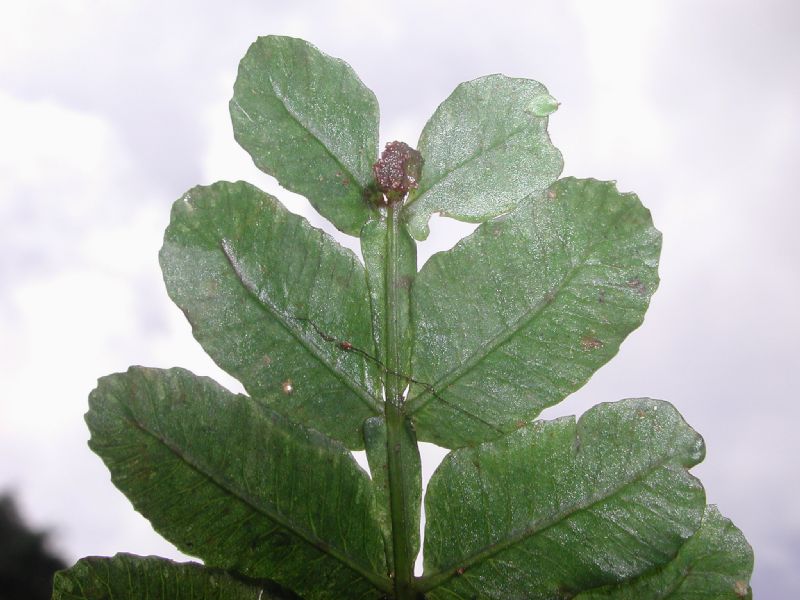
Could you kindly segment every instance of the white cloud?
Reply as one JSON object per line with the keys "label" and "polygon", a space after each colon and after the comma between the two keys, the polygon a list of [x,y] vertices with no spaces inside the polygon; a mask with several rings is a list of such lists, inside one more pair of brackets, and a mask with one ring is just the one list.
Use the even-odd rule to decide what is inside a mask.
{"label": "white cloud", "polygon": [[5,94],[0,95],[0,126],[7,142],[0,151],[0,201],[2,224],[3,290],[0,314],[0,366],[3,372],[3,392],[0,407],[0,486],[18,490],[26,513],[39,526],[56,526],[62,548],[72,557],[112,549],[111,543],[127,544],[127,535],[143,550],[148,540],[162,551],[166,548],[107,482],[107,474],[85,445],[86,429],[83,423],[87,395],[100,373],[122,370],[130,363],[156,358],[170,328],[148,328],[148,303],[159,285],[155,256],[165,216],[141,199],[147,187],[138,182],[129,157],[109,122],[47,102],[26,103]]}

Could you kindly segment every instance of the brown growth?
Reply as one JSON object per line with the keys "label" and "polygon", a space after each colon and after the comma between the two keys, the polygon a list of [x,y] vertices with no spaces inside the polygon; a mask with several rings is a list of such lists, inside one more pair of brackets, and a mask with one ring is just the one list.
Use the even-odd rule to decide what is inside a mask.
{"label": "brown growth", "polygon": [[421,175],[423,160],[421,154],[403,142],[395,141],[387,144],[380,158],[372,167],[379,190],[385,195],[386,202],[391,204],[400,200],[412,189],[416,189]]}
{"label": "brown growth", "polygon": [[582,349],[588,351],[598,349],[603,347],[603,342],[594,337],[588,336],[584,336],[581,340],[581,345]]}

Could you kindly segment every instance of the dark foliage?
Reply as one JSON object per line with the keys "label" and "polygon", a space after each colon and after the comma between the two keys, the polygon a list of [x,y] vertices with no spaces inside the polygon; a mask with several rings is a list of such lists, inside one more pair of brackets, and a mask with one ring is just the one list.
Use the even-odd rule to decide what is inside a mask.
{"label": "dark foliage", "polygon": [[30,530],[22,520],[12,498],[4,494],[0,499],[0,600],[45,600],[50,598],[54,572],[66,567],[65,563],[49,551],[46,542],[47,534]]}

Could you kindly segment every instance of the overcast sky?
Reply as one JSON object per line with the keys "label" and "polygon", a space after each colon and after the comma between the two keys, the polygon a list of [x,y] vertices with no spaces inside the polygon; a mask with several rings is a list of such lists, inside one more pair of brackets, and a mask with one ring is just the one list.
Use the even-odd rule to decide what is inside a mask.
{"label": "overcast sky", "polygon": [[[85,401],[98,376],[136,365],[185,367],[241,389],[202,353],[181,313],[167,300],[156,259],[172,201],[193,185],[243,178],[277,194],[293,210],[311,216],[307,203],[279,189],[233,141],[227,108],[238,61],[258,34],[299,35],[351,64],[381,102],[383,143],[397,138],[413,144],[428,116],[459,82],[495,72],[541,80],[562,104],[551,120],[551,136],[565,156],[565,175],[617,180],[620,190],[638,192],[664,236],[660,286],[644,324],[585,388],[544,416],[580,413],[596,402],[646,395],[672,401],[707,441],[707,460],[697,469],[710,499],[744,531],[756,550],[755,593],[759,598],[790,598],[800,589],[800,446],[797,378],[800,371],[800,247],[797,179],[800,154],[800,5],[794,0],[537,1],[476,3],[411,0],[403,2],[324,2],[96,0],[8,0],[0,9],[0,489],[15,491],[30,522],[53,530],[56,547],[72,561],[83,555],[125,551],[178,556],[114,488],[102,463],[86,448]],[[420,253],[423,259],[471,229],[438,219]]]}

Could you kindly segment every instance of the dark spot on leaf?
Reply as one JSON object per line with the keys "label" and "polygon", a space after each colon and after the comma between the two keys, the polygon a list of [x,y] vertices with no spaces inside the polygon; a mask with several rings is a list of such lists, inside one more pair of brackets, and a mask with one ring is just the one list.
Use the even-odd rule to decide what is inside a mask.
{"label": "dark spot on leaf", "polygon": [[269,539],[269,544],[275,547],[290,546],[291,544],[291,540],[290,536],[285,533],[280,531],[276,531]]}
{"label": "dark spot on leaf", "polygon": [[595,350],[603,347],[604,343],[598,339],[594,337],[586,335],[582,338],[580,343],[583,350],[588,351]]}
{"label": "dark spot on leaf", "polygon": [[465,570],[465,568],[463,567],[458,567],[456,570],[456,574],[460,576],[464,574]]}
{"label": "dark spot on leaf", "polygon": [[346,187],[349,186],[350,182],[348,177],[338,170],[335,174],[335,178],[339,180],[342,186]]}
{"label": "dark spot on leaf", "polygon": [[485,226],[487,229],[489,234],[491,234],[495,238],[499,237],[503,232],[505,228],[505,221],[501,220],[490,222]]}
{"label": "dark spot on leaf", "polygon": [[627,282],[628,287],[632,289],[638,293],[642,295],[647,295],[647,287],[637,278],[632,279]]}
{"label": "dark spot on leaf", "polygon": [[403,142],[395,141],[387,144],[380,158],[373,166],[373,171],[378,188],[384,195],[387,203],[392,204],[402,199],[412,189],[416,189],[421,175],[423,160],[421,154]]}
{"label": "dark spot on leaf", "polygon": [[262,359],[263,364],[265,367],[270,365],[272,361],[271,357],[267,354],[265,354]]}
{"label": "dark spot on leaf", "polygon": [[405,275],[398,278],[396,282],[396,287],[400,289],[407,290],[409,289],[413,280],[412,276]]}
{"label": "dark spot on leaf", "polygon": [[598,294],[598,303],[603,304],[605,303],[606,297],[605,290],[600,290]]}
{"label": "dark spot on leaf", "polygon": [[373,207],[376,205],[380,205],[385,204],[382,194],[377,188],[377,184],[373,181],[363,189],[362,200],[369,206]]}
{"label": "dark spot on leaf", "polygon": [[563,585],[558,587],[556,591],[558,600],[569,600],[575,597],[577,592]]}

